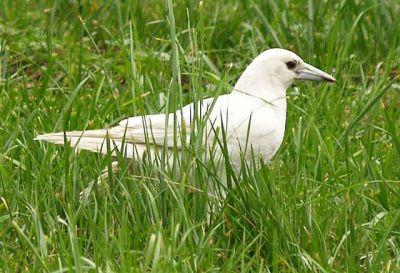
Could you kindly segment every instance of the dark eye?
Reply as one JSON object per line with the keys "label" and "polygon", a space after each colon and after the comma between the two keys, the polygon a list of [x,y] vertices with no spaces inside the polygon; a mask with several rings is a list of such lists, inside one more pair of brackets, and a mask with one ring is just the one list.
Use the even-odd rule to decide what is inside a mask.
{"label": "dark eye", "polygon": [[297,63],[294,61],[288,61],[286,64],[288,69],[292,70],[296,67]]}

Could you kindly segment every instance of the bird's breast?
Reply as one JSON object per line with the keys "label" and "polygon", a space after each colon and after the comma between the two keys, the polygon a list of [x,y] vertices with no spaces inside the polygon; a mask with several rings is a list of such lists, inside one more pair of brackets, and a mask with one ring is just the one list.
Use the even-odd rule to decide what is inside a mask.
{"label": "bird's breast", "polygon": [[[215,104],[210,114],[208,128],[213,132],[219,131],[218,137],[222,137],[221,131],[225,134],[231,160],[234,165],[239,165],[243,154],[246,159],[250,160],[252,156],[261,157],[265,161],[269,161],[279,148],[282,142],[285,128],[286,110],[286,103],[285,99],[274,101],[273,105],[258,98],[240,94],[231,94],[227,96],[220,97]],[[224,129],[222,130],[214,130],[219,127]]]}
{"label": "bird's breast", "polygon": [[[266,162],[270,160],[279,148],[283,140],[285,128],[286,111],[274,108],[274,106],[267,106],[255,111],[248,111],[248,113],[240,115],[242,119],[239,123],[240,118],[236,118],[233,123],[230,123],[228,133],[228,143],[232,158],[238,160],[241,154],[244,154],[245,158],[250,160],[251,156],[261,157]],[[238,145],[241,149],[237,149]]]}

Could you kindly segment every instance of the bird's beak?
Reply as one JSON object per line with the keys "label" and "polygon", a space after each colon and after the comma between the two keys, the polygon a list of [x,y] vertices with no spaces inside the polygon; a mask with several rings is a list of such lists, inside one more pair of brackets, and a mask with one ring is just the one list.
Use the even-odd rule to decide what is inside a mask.
{"label": "bird's beak", "polygon": [[303,67],[297,71],[297,74],[296,79],[303,80],[322,81],[332,82],[336,82],[336,79],[330,75],[315,67],[311,65],[305,63]]}

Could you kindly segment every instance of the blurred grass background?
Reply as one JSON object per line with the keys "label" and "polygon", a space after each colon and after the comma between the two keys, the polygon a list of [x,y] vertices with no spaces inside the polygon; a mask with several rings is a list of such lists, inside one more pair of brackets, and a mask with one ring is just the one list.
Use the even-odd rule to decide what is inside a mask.
{"label": "blurred grass background", "polygon": [[[399,107],[400,5],[398,1],[183,1],[88,1],[5,0],[0,3],[0,249],[0,271],[5,272],[151,272],[400,272],[400,168]],[[283,46],[297,53],[306,61],[334,75],[338,79],[335,85],[299,83],[288,91],[288,114],[285,139],[278,153],[269,165],[256,172],[238,175],[235,179],[241,186],[230,193],[224,207],[211,217],[211,223],[207,225],[204,205],[207,195],[192,196],[184,186],[190,179],[198,183],[218,178],[207,178],[207,166],[190,178],[165,173],[163,179],[171,182],[161,190],[169,194],[165,197],[160,194],[160,183],[145,166],[139,167],[140,173],[128,174],[127,167],[117,173],[112,186],[104,191],[96,189],[87,203],[79,202],[79,192],[95,181],[103,168],[110,164],[109,158],[86,152],[76,155],[70,150],[33,141],[37,133],[107,127],[128,116],[155,113],[172,110],[195,99],[228,92],[248,63],[264,49]],[[169,104],[165,103],[167,97],[172,98]]]}

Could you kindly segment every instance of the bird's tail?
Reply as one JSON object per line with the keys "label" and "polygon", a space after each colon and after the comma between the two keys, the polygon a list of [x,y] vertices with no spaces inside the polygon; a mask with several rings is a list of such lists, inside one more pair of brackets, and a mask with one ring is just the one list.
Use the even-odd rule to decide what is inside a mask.
{"label": "bird's tail", "polygon": [[82,131],[61,132],[38,135],[35,140],[45,141],[54,144],[63,145],[67,142],[69,142],[71,146],[77,150],[86,150],[106,154],[110,153],[115,156],[118,153],[123,153],[128,158],[134,158],[139,155],[142,155],[146,147],[145,145],[141,144],[135,145],[125,141],[124,137],[116,138],[113,135],[113,128],[109,129],[101,129]]}

